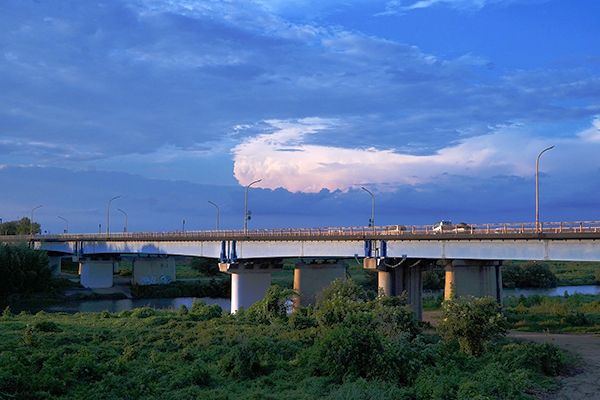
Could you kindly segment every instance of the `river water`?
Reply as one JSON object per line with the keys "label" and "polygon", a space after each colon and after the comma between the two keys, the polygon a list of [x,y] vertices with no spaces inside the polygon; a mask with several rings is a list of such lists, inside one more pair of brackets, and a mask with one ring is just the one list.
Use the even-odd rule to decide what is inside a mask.
{"label": "river water", "polygon": [[[34,313],[42,310],[48,312],[63,312],[67,313],[90,312],[98,312],[107,311],[113,313],[119,313],[123,311],[138,308],[146,307],[176,311],[184,304],[189,310],[195,302],[202,301],[209,305],[217,304],[224,310],[230,310],[230,299],[226,298],[206,298],[181,297],[169,299],[139,299],[64,301],[57,302],[39,301],[28,301],[15,304],[11,304],[11,312],[16,313],[23,311]],[[551,288],[521,289],[506,289],[503,291],[504,297],[517,296],[523,295],[528,296],[536,294],[542,296],[562,296],[566,292],[569,294],[581,293],[582,294],[600,294],[600,285],[586,285],[584,286],[570,286]],[[5,305],[0,305],[3,309]]]}

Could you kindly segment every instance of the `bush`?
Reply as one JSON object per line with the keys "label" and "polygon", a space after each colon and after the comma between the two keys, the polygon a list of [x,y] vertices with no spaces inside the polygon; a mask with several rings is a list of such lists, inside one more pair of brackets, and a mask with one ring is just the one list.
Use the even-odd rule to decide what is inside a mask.
{"label": "bush", "polygon": [[17,246],[0,244],[0,277],[0,296],[6,297],[12,295],[30,295],[36,293],[42,293],[51,289],[54,284],[51,268],[49,266],[49,259],[45,251],[39,250],[31,249],[24,245]]}
{"label": "bush", "polygon": [[434,268],[436,269],[428,270],[423,272],[423,290],[439,290],[444,289],[445,281],[445,268]]}
{"label": "bush", "polygon": [[[199,302],[194,302],[194,303],[190,312],[191,315],[197,317],[197,319],[204,321],[213,319],[218,318],[222,316],[222,308],[218,305],[207,305],[201,301]],[[179,310],[183,313],[186,311]]]}
{"label": "bush", "polygon": [[552,377],[557,376],[567,369],[568,362],[563,352],[556,346],[546,342],[536,343],[525,341],[504,345],[499,352],[499,360],[505,364],[512,370],[525,368],[537,373]]}
{"label": "bush", "polygon": [[267,370],[261,365],[260,356],[263,351],[263,347],[258,340],[248,339],[230,349],[226,356],[219,361],[218,366],[219,371],[225,376],[241,380],[249,379],[253,379],[263,374]]}
{"label": "bush", "polygon": [[385,369],[384,361],[384,344],[382,338],[378,333],[358,327],[337,327],[325,333],[305,355],[307,357],[306,364],[311,374],[319,376],[328,376],[341,383],[346,376],[350,379],[363,378],[371,378],[375,375],[379,375],[380,370]]}
{"label": "bush", "polygon": [[293,289],[281,289],[276,285],[272,285],[267,291],[263,300],[255,303],[243,313],[245,319],[260,323],[274,323],[277,321],[286,321],[287,317],[288,309],[296,293]]}
{"label": "bush", "polygon": [[506,334],[508,326],[506,318],[501,315],[501,306],[490,296],[479,298],[470,296],[451,299],[443,302],[441,318],[436,330],[447,343],[453,340],[458,340],[461,352],[479,357],[483,352],[484,344],[489,340],[498,338]]}

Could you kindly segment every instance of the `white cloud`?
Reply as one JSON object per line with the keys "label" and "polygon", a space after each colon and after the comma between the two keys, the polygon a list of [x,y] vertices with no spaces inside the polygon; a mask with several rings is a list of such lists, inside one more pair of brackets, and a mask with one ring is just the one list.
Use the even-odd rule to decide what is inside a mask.
{"label": "white cloud", "polygon": [[520,0],[427,0],[407,1],[391,0],[386,3],[386,11],[379,14],[380,15],[384,15],[401,14],[407,11],[431,7],[439,4],[448,6],[450,8],[461,10],[479,10],[490,4],[511,4]]}
{"label": "white cloud", "polygon": [[600,143],[600,115],[593,119],[592,127],[581,132],[578,136],[586,142],[596,143]]}
{"label": "white cloud", "polygon": [[[273,189],[281,187],[294,192],[317,192],[324,189],[345,191],[367,183],[378,187],[382,191],[393,191],[404,185],[416,185],[428,183],[445,174],[482,178],[488,178],[500,175],[527,177],[534,175],[535,167],[534,160],[540,150],[548,145],[548,140],[534,135],[531,128],[518,125],[497,127],[492,134],[464,139],[459,144],[441,149],[433,154],[420,156],[401,154],[392,149],[360,148],[343,148],[310,144],[312,135],[317,135],[324,130],[334,130],[340,126],[338,121],[315,119],[297,121],[267,121],[275,131],[258,135],[233,148],[235,162],[234,175],[242,186],[256,179],[263,179],[259,186]],[[553,144],[562,149],[562,155],[553,158],[560,161],[543,165],[543,170],[560,170],[562,174],[573,172],[568,159],[575,154],[586,154],[586,159],[594,160],[586,153],[598,150],[589,148],[581,141],[600,143],[600,119],[596,118],[593,123],[594,127],[570,138],[554,140]]]}

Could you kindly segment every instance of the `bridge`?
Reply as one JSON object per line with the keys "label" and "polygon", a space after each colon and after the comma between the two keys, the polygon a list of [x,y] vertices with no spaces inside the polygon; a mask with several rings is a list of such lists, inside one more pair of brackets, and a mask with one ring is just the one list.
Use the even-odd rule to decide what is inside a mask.
{"label": "bridge", "polygon": [[136,284],[166,283],[176,280],[173,255],[204,257],[218,259],[221,272],[232,274],[232,312],[262,299],[271,281],[271,274],[281,270],[283,258],[294,258],[299,260],[294,273],[294,287],[300,294],[296,301],[298,305],[314,304],[316,293],[336,278],[345,277],[346,267],[340,260],[361,258],[365,269],[377,271],[379,287],[387,295],[408,294],[409,302],[419,317],[421,313],[422,271],[440,264],[446,268],[446,297],[453,288],[459,295],[492,296],[502,301],[501,266],[502,260],[600,261],[600,221],[572,222],[543,223],[537,229],[534,223],[517,223],[464,225],[446,230],[436,229],[433,225],[361,227],[240,230],[90,234],[0,236],[0,242],[26,241],[33,247],[47,251],[54,265],[60,267],[60,257],[67,256],[80,263],[81,284],[86,287],[111,287],[114,271],[121,257],[133,257],[133,279]]}

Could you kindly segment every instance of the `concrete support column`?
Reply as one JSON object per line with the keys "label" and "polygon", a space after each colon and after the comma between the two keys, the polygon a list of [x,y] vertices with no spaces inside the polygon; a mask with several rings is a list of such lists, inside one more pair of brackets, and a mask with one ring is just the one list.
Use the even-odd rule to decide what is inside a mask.
{"label": "concrete support column", "polygon": [[407,300],[409,305],[414,312],[418,320],[422,320],[422,277],[423,267],[420,260],[408,260],[405,263],[394,269],[395,287],[395,295],[399,295],[405,292],[407,295]]}
{"label": "concrete support column", "polygon": [[502,305],[502,284],[501,261],[485,260],[452,260],[450,263],[446,264],[445,299],[449,299],[453,290],[455,290],[457,296],[470,296],[481,297],[490,296],[494,298]]}
{"label": "concrete support column", "polygon": [[80,281],[81,285],[87,288],[107,288],[113,286],[113,278],[114,260],[97,260],[86,258],[80,260],[79,272],[80,270]]}
{"label": "concrete support column", "polygon": [[236,313],[240,307],[247,309],[255,303],[264,299],[267,290],[271,284],[271,274],[282,270],[282,259],[276,259],[272,260],[266,259],[255,259],[251,260],[239,260],[233,263],[225,262],[219,263],[219,268],[221,272],[232,274],[231,285],[231,313]]}
{"label": "concrete support column", "polygon": [[132,262],[132,266],[133,284],[140,285],[167,284],[176,281],[176,272],[175,261],[173,257],[135,257]]}
{"label": "concrete support column", "polygon": [[392,272],[384,271],[378,271],[378,294],[382,291],[385,296],[394,296],[394,277]]}
{"label": "concrete support column", "polygon": [[62,257],[58,256],[50,256],[49,259],[50,257],[49,265],[52,270],[52,275],[57,276],[61,274],[61,263]]}
{"label": "concrete support column", "polygon": [[333,263],[316,261],[308,264],[303,262],[297,263],[294,272],[294,289],[300,294],[295,298],[294,307],[306,307],[309,305],[315,305],[317,301],[317,294],[329,285],[335,280],[339,278],[345,279],[347,266],[343,263],[336,260]]}
{"label": "concrete support column", "polygon": [[423,265],[422,260],[418,259],[400,258],[383,258],[379,259],[371,258],[365,258],[364,263],[364,268],[370,270],[376,270],[378,273],[378,285],[380,292],[382,289],[385,296],[398,296],[406,291],[408,303],[418,319],[422,320],[422,279]]}

